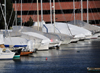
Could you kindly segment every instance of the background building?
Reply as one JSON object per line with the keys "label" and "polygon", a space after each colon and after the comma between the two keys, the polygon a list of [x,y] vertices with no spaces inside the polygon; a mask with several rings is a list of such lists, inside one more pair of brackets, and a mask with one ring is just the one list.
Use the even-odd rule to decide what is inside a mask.
{"label": "background building", "polygon": [[[74,20],[73,9],[73,0],[55,0],[55,15],[56,13],[55,17],[57,22],[60,21],[58,22],[63,22],[68,21],[66,22]],[[22,4],[22,16],[23,20],[22,18],[23,22],[24,22],[28,21],[30,17],[34,20],[32,21],[37,21],[37,0],[22,0],[23,4]],[[100,0],[89,0],[89,5],[88,3],[89,9],[89,23],[91,24],[100,25]],[[50,22],[50,5],[49,1],[51,0],[43,0],[43,20],[46,22]],[[75,0],[75,19],[77,20],[81,20],[81,0]],[[83,0],[83,20],[86,21],[87,19],[87,0]],[[17,1],[17,8],[18,18],[22,17],[21,16],[20,13],[21,15],[20,10],[21,12],[21,4],[20,2],[22,1],[18,0]],[[41,5],[40,0],[39,1],[39,20],[41,20]],[[13,7],[15,10],[15,0],[13,0]],[[53,6],[53,3],[52,4]]]}

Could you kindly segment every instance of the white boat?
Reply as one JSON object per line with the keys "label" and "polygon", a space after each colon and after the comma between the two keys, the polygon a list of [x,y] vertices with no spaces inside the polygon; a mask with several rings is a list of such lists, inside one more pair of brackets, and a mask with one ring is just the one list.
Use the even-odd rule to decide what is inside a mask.
{"label": "white boat", "polygon": [[4,52],[2,48],[0,48],[0,60],[10,59],[14,59],[13,58],[15,54],[15,52],[12,52],[8,49],[7,48]]}
{"label": "white boat", "polygon": [[42,39],[41,44],[37,49],[40,50],[48,50],[49,48],[50,39],[40,34],[33,32],[22,32],[22,34],[24,34],[35,37],[41,39]]}
{"label": "white boat", "polygon": [[[61,43],[61,41],[59,37],[57,34],[53,34],[53,33],[45,33],[41,31],[38,31],[38,30],[34,29],[34,26],[33,27],[25,27],[25,26],[21,27],[20,26],[13,26],[14,31],[17,31],[18,30],[22,32],[22,34],[25,34],[30,36],[32,36],[36,38],[42,39],[43,42],[45,40],[46,41],[47,39],[48,43],[49,43],[49,47],[55,47],[55,46],[60,46]],[[48,44],[46,42],[45,47],[46,47],[46,44]],[[32,33],[32,34],[28,34],[28,33]],[[44,48],[42,47],[43,45],[41,46],[41,48]],[[42,36],[42,37],[39,37]],[[35,27],[37,27],[35,26]],[[34,35],[34,34],[36,34]],[[36,23],[35,23],[36,24]],[[26,33],[27,33],[27,34]],[[48,40],[49,40],[49,41]]]}
{"label": "white boat", "polygon": [[[60,28],[62,33],[66,34],[72,36],[70,35],[75,36],[73,37],[80,40],[81,39],[85,39],[85,37],[89,35],[89,36],[92,35],[91,32],[83,28],[81,28],[77,26],[65,23],[56,22],[56,23],[58,27],[59,28]],[[70,33],[69,31],[70,28]],[[69,30],[68,28],[69,26]],[[63,27],[63,31],[62,29]],[[62,27],[62,25],[63,25],[63,26]]]}
{"label": "white boat", "polygon": [[[94,36],[97,38],[100,35],[99,33],[100,33],[100,27],[95,25],[92,25],[85,22],[79,20],[75,20],[75,21],[67,22],[73,25],[79,26],[78,27],[81,27],[84,28],[88,30],[92,33],[93,36],[87,36],[86,38],[93,38]],[[95,35],[96,34],[96,36]],[[98,35],[98,36],[97,35]],[[97,36],[97,37],[96,36]]]}
{"label": "white boat", "polygon": [[[52,47],[59,47],[61,44],[62,43],[60,35],[52,33],[43,32],[42,30],[44,27],[40,28],[39,26],[40,30],[40,31],[37,32],[49,38],[51,41],[49,45],[50,49]],[[37,21],[36,23],[35,21],[34,26],[32,26],[33,30],[35,28],[37,28]],[[45,23],[44,21],[43,26]],[[42,22],[38,23],[41,24],[41,23]],[[47,28],[45,28],[45,29],[46,29]],[[35,31],[34,30],[34,32],[35,32]]]}
{"label": "white boat", "polygon": [[[57,23],[55,27],[57,28],[55,31],[56,34],[61,34],[61,37],[65,37],[67,39],[62,42],[65,42],[65,41],[68,42],[68,43],[65,44],[71,43],[70,42],[75,42],[78,41],[79,39],[73,38],[73,36],[70,33],[67,26],[62,24],[61,22],[59,25]],[[54,27],[53,24],[51,25],[51,24],[47,24],[45,25],[48,28],[48,33],[54,33]],[[43,30],[41,31],[46,32],[46,29],[44,27]],[[64,38],[61,38],[64,39]],[[58,31],[58,30],[60,30]],[[60,33],[59,32],[60,31]],[[58,29],[58,30],[57,29]]]}
{"label": "white boat", "polygon": [[[13,26],[13,28],[14,29],[13,32],[19,31],[21,34],[22,37],[26,37],[26,39],[28,39],[28,37],[30,37],[33,38],[33,41],[36,41],[34,42],[34,45],[37,41],[40,41],[37,43],[37,46],[38,47],[37,50],[48,50],[49,48],[50,39],[43,35],[42,34],[38,33],[38,31],[33,31],[33,29],[29,27],[25,27],[25,26]],[[28,36],[28,37],[25,36]],[[21,31],[21,32],[20,31]],[[31,39],[32,40],[32,39]],[[35,45],[36,46],[36,45]]]}
{"label": "white boat", "polygon": [[[58,33],[55,32],[54,34],[54,27],[52,24],[44,24],[45,27],[42,28],[42,32],[52,35],[51,34],[58,36],[59,38],[56,37],[55,39],[59,39],[59,43],[61,41],[60,45],[61,44],[69,44],[70,42],[71,36],[66,35],[60,32],[61,31],[57,28],[55,28],[56,31],[58,31]],[[54,38],[53,36],[52,38]]]}
{"label": "white boat", "polygon": [[12,49],[12,47],[16,48],[20,47],[24,48],[22,49],[23,52],[23,49],[26,49],[28,51],[35,51],[35,48],[33,47],[34,45],[33,41],[26,39],[22,37],[5,37],[4,39],[4,43],[5,47],[11,47]]}
{"label": "white boat", "polygon": [[4,43],[3,34],[0,34],[0,60],[3,59],[13,59],[13,58],[15,54],[16,53],[12,52],[8,49],[7,49],[4,51],[3,52],[4,46],[2,46]]}

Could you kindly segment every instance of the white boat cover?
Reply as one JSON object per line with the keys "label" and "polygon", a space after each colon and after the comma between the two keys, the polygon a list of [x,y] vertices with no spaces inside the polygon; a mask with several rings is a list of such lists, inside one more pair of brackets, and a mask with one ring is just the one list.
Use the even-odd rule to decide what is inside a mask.
{"label": "white boat cover", "polygon": [[[57,27],[61,33],[64,34],[72,36],[80,37],[84,37],[84,34],[86,36],[87,35],[91,35],[91,32],[83,28],[79,27],[69,24],[68,25],[67,27],[67,23],[56,22],[55,25],[56,29]],[[48,31],[49,32],[51,33],[54,32],[54,26],[50,24],[46,24],[46,27],[49,28]],[[46,29],[44,27],[43,32],[46,32]],[[58,30],[55,29],[55,32],[58,33],[59,33]],[[68,28],[69,25],[69,29]],[[68,30],[70,29],[70,31]],[[69,32],[71,31],[71,33]]]}
{"label": "white boat cover", "polygon": [[0,44],[4,44],[3,34],[0,34]]}
{"label": "white boat cover", "polygon": [[74,21],[71,21],[67,23],[72,24],[77,26],[82,27],[94,33],[96,32],[100,32],[100,28],[99,27],[95,27],[92,25],[85,22],[79,20],[75,20],[75,24],[74,23]]}
{"label": "white boat cover", "polygon": [[4,40],[4,44],[7,45],[13,45],[11,46],[20,45],[26,45],[27,46],[29,40],[19,37],[5,37]]}
{"label": "white boat cover", "polygon": [[39,38],[43,40],[41,43],[50,43],[50,39],[40,34],[33,32],[21,32],[24,34],[35,37]]}
{"label": "white boat cover", "polygon": [[[53,40],[53,41],[57,39],[58,40],[62,39],[61,38],[61,36],[57,34],[50,33],[46,33],[39,31],[33,29],[35,28],[29,27],[21,26],[23,27],[19,26],[13,26],[14,32],[16,29],[16,31],[21,29],[21,32],[25,32],[23,33],[28,32],[29,32],[42,35],[42,36],[46,37],[46,40],[48,38]],[[32,36],[36,38],[36,37],[40,39],[45,39],[42,37],[38,37],[40,36],[34,35],[34,36],[30,34],[30,36]],[[27,35],[27,34],[26,33],[26,35]]]}

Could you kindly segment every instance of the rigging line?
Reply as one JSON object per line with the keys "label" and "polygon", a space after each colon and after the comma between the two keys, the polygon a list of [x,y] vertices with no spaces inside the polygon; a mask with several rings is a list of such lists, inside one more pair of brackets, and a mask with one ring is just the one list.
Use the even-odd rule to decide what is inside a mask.
{"label": "rigging line", "polygon": [[[12,25],[13,26],[14,26],[14,22],[15,22],[16,15],[15,14],[14,19]],[[19,8],[19,5],[16,7]],[[18,3],[20,3],[20,0],[19,1]]]}
{"label": "rigging line", "polygon": [[[14,10],[13,7],[11,13],[10,18],[8,23],[8,27],[11,20],[11,18]],[[19,6],[20,5],[16,6],[19,7]],[[19,1],[20,3],[20,0]]]}
{"label": "rigging line", "polygon": [[[81,7],[81,2],[80,0],[79,7]],[[81,9],[78,9],[77,13],[78,11],[81,12]],[[78,13],[74,16],[76,16],[77,19],[77,15],[80,13]]]}
{"label": "rigging line", "polygon": [[[11,13],[10,18],[8,23],[8,27],[11,20],[12,15],[14,11],[13,7]],[[19,7],[19,6],[20,5],[16,6]],[[20,3],[20,0],[19,1]]]}
{"label": "rigging line", "polygon": [[[26,20],[28,16],[29,12],[34,0],[32,0],[31,4],[29,8],[26,16],[25,19]],[[23,25],[23,27],[25,23],[24,21]]]}
{"label": "rigging line", "polygon": [[[84,19],[87,19],[87,15],[88,14],[84,13],[85,11],[83,9],[84,16],[85,16]],[[83,19],[83,21],[84,21],[84,20]]]}
{"label": "rigging line", "polygon": [[[34,13],[35,15],[35,11],[33,11],[33,13],[32,17],[34,21],[34,15],[35,17]],[[24,21],[23,26],[25,23]],[[27,15],[28,17],[28,14]]]}
{"label": "rigging line", "polygon": [[[6,20],[4,15],[3,10],[0,2],[0,5],[1,9],[0,7],[4,20],[4,22]],[[8,27],[6,22],[5,22],[5,26]]]}
{"label": "rigging line", "polygon": [[[56,27],[55,27],[57,31],[61,34],[60,30]],[[62,38],[62,35],[61,37],[60,36],[56,34],[58,38],[62,39],[60,38]],[[49,14],[48,10],[47,13]],[[49,0],[47,1],[51,2]],[[53,26],[55,25],[53,24],[52,24]],[[46,6],[45,7],[46,9]]]}
{"label": "rigging line", "polygon": [[[91,8],[90,10],[95,23],[96,25],[95,19],[93,15]],[[89,3],[90,9],[91,7]]]}
{"label": "rigging line", "polygon": [[[96,8],[97,12],[97,13],[99,16],[100,18],[100,15],[98,9]],[[95,3],[94,2],[95,1],[93,0],[94,6],[95,4],[95,7],[97,7]],[[99,23],[100,25],[100,21],[98,21]]]}
{"label": "rigging line", "polygon": [[[49,11],[46,10],[47,14],[49,14]],[[46,5],[44,5],[45,7],[46,9]]]}
{"label": "rigging line", "polygon": [[13,11],[13,7],[11,13],[8,23],[8,27],[10,22],[14,9]]}
{"label": "rigging line", "polygon": [[[5,19],[2,8],[1,3],[0,4],[0,5],[3,17],[4,17],[4,22],[5,20]],[[6,22],[5,26],[8,27],[6,21],[5,24]],[[9,33],[8,31],[8,35],[11,35]],[[6,31],[5,30],[5,32],[6,32]],[[11,40],[11,42],[12,42],[12,41]]]}
{"label": "rigging line", "polygon": [[16,18],[15,16],[12,24],[12,26],[14,26],[15,18]]}
{"label": "rigging line", "polygon": [[[56,27],[55,28],[60,34],[61,34],[60,30]],[[62,39],[62,36],[60,36],[56,34],[58,38]],[[47,13],[49,14],[48,10]],[[54,27],[54,24],[52,24],[53,26]],[[51,2],[49,0],[47,1]],[[46,6],[45,7],[46,9]]]}
{"label": "rigging line", "polygon": [[[12,11],[10,17],[8,24],[9,27],[9,23],[10,23],[13,12],[14,11],[12,7]],[[15,21],[15,16],[14,19],[13,21]],[[19,6],[20,5],[16,6],[19,7]],[[14,24],[13,22],[12,25]],[[20,0],[19,1],[20,3]]]}
{"label": "rigging line", "polygon": [[[62,15],[64,18],[66,22],[66,17],[64,16],[64,12],[63,11],[59,0],[58,0],[61,11],[63,15]],[[72,33],[69,27],[67,21],[66,23],[70,34],[72,35]]]}
{"label": "rigging line", "polygon": [[2,18],[2,14],[0,17],[0,21]]}

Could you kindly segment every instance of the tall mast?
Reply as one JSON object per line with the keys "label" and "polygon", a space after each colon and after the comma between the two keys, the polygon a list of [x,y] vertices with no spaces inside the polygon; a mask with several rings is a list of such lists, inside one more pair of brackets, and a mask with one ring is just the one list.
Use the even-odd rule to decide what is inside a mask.
{"label": "tall mast", "polygon": [[21,1],[21,27],[22,25],[22,0]]}
{"label": "tall mast", "polygon": [[54,22],[54,34],[55,32],[55,0],[53,0],[53,10]]}
{"label": "tall mast", "polygon": [[81,21],[83,21],[83,0],[81,0]]}
{"label": "tall mast", "polygon": [[75,23],[75,0],[73,0],[73,4],[74,16],[74,25]]}
{"label": "tall mast", "polygon": [[38,0],[37,1],[37,18],[38,30],[39,32],[39,16],[38,5]]}
{"label": "tall mast", "polygon": [[43,11],[42,0],[41,1],[41,28],[43,24]]}
{"label": "tall mast", "polygon": [[51,25],[52,23],[52,9],[51,0],[50,1],[50,15]]}
{"label": "tall mast", "polygon": [[5,11],[4,15],[5,13],[5,31],[7,26],[6,21],[6,0],[4,0],[4,6],[5,4],[4,9],[4,13]]}
{"label": "tall mast", "polygon": [[15,1],[15,10],[16,22],[16,27],[17,25],[17,11],[16,4],[16,0]]}
{"label": "tall mast", "polygon": [[88,0],[87,1],[87,22],[89,25],[89,19],[88,8]]}

